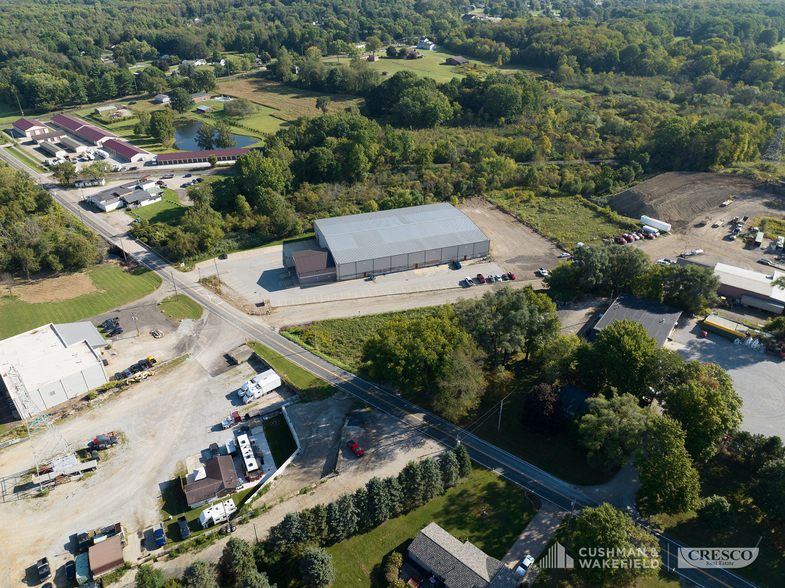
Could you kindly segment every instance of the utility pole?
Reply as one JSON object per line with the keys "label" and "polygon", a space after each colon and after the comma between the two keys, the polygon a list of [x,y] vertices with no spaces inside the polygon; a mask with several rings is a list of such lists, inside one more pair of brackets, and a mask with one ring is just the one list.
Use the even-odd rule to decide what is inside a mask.
{"label": "utility pole", "polygon": [[120,246],[123,253],[124,262],[128,263],[127,262],[126,251],[125,253],[124,245],[122,239],[119,239]]}
{"label": "utility pole", "polygon": [[177,300],[179,300],[178,295],[176,284],[176,282],[173,275],[173,272],[170,272],[170,276],[171,275],[174,288],[175,292],[175,296]]}
{"label": "utility pole", "polygon": [[22,117],[24,117],[24,113],[21,106],[18,95],[18,92],[15,86],[14,85],[15,94],[20,112]]}
{"label": "utility pole", "polygon": [[502,415],[503,405],[504,399],[502,399],[501,401],[500,408],[498,424],[497,431],[498,433],[500,430]]}
{"label": "utility pole", "polygon": [[138,317],[135,312],[131,317],[136,327],[138,337],[142,336],[140,334],[140,332],[138,326]]}

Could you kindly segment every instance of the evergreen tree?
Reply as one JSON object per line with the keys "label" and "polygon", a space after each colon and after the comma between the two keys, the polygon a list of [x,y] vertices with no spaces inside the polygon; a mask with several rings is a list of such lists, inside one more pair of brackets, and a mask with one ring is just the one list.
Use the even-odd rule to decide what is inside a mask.
{"label": "evergreen tree", "polygon": [[219,567],[223,576],[229,583],[234,585],[256,571],[256,566],[252,546],[245,540],[233,537],[226,544],[219,562]]}
{"label": "evergreen tree", "polygon": [[448,451],[441,457],[440,466],[443,485],[445,489],[453,487],[457,485],[459,481],[459,468],[457,460],[453,452]]}
{"label": "evergreen tree", "polygon": [[471,474],[472,470],[471,460],[466,447],[462,444],[458,444],[453,451],[457,460],[459,468],[459,476],[462,478],[466,478]]}
{"label": "evergreen tree", "polygon": [[184,570],[183,579],[189,588],[217,588],[216,576],[211,564],[203,560],[196,560]]}
{"label": "evergreen tree", "polygon": [[300,512],[301,527],[302,527],[306,542],[310,543],[315,541],[315,532],[314,515],[311,508],[306,508]]}
{"label": "evergreen tree", "polygon": [[400,515],[403,507],[403,492],[397,478],[392,475],[384,480],[389,497],[390,509],[390,518],[394,518]]}
{"label": "evergreen tree", "polygon": [[403,509],[410,510],[422,504],[423,503],[424,485],[422,474],[422,467],[420,462],[410,461],[402,470],[399,474],[398,480],[403,492]]}
{"label": "evergreen tree", "polygon": [[367,483],[366,488],[368,496],[368,509],[370,518],[370,522],[373,527],[379,526],[391,517],[391,510],[390,498],[387,486],[380,478],[374,477]]}
{"label": "evergreen tree", "polygon": [[444,492],[444,488],[441,471],[437,462],[431,458],[421,460],[423,484],[423,502],[427,503],[432,499],[440,495]]}
{"label": "evergreen tree", "polygon": [[269,541],[274,550],[279,550],[289,545],[302,543],[307,539],[301,522],[300,512],[294,511],[286,514],[284,518],[281,522],[270,529],[269,537]]}
{"label": "evergreen tree", "polygon": [[308,547],[303,554],[300,564],[300,572],[304,583],[311,588],[325,588],[334,582],[335,572],[332,560],[332,556],[327,554],[324,548]]}
{"label": "evergreen tree", "polygon": [[339,542],[356,534],[359,515],[355,506],[353,496],[345,492],[337,500],[330,503],[327,508],[327,526],[329,538],[334,542]]}
{"label": "evergreen tree", "polygon": [[311,509],[313,517],[313,525],[314,529],[313,536],[313,541],[321,545],[327,538],[327,507],[320,503]]}
{"label": "evergreen tree", "polygon": [[357,529],[362,530],[366,529],[372,526],[372,518],[369,497],[366,488],[361,487],[356,490],[353,496],[353,501],[358,514]]}

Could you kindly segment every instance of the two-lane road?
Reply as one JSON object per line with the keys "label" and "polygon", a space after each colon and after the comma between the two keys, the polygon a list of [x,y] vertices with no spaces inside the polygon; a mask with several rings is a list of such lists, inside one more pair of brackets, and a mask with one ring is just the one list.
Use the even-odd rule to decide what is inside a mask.
{"label": "two-lane road", "polygon": [[[371,406],[399,418],[402,423],[450,447],[460,441],[467,449],[472,459],[567,511],[575,510],[579,514],[581,507],[598,505],[577,488],[558,479],[551,475],[401,398],[381,390],[376,386],[323,360],[284,338],[258,321],[223,302],[197,283],[196,276],[187,273],[173,272],[171,266],[154,252],[135,241],[123,238],[123,246],[126,252],[157,273],[167,282],[175,282],[181,291],[185,291],[207,309],[247,335],[249,339],[258,341],[314,375],[351,394]],[[689,568],[673,570],[698,586],[709,588],[750,588],[755,586],[727,570],[719,568],[702,569]],[[51,186],[47,177],[32,173],[66,209],[110,242],[120,245],[119,240],[125,235],[118,235],[92,211],[78,210],[78,206]],[[678,547],[685,547],[664,535],[658,533],[663,564],[675,569],[678,556]],[[8,156],[0,150],[0,157],[7,160]],[[31,173],[20,165],[15,167]]]}

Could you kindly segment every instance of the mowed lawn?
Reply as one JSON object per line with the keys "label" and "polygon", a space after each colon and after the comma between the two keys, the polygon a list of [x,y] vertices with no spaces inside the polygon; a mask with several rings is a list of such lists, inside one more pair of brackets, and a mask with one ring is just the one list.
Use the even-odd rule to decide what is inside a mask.
{"label": "mowed lawn", "polygon": [[203,315],[203,307],[186,295],[179,294],[173,297],[170,296],[159,304],[159,310],[167,317],[174,320],[182,320],[187,319],[198,320]]}
{"label": "mowed lawn", "polygon": [[134,218],[140,217],[145,219],[152,223],[161,223],[176,224],[179,220],[186,212],[188,208],[180,203],[175,192],[170,189],[164,189],[164,199],[158,202],[133,210],[124,211],[130,216]]}
{"label": "mowed lawn", "polygon": [[[266,107],[272,111],[268,116],[280,121],[278,127],[286,121],[292,121],[301,116],[313,117],[321,114],[321,110],[316,108],[316,99],[325,94],[297,88],[257,77],[251,77],[243,79],[232,79],[220,83],[218,87],[220,92],[232,97],[245,98],[256,104]],[[331,103],[328,109],[328,113],[337,113],[345,111],[352,105],[358,105],[362,104],[362,99],[355,96],[339,94],[330,94]],[[262,125],[269,124],[264,122],[264,111],[245,119],[237,120],[239,124],[261,129]]]}
{"label": "mowed lawn", "polygon": [[[535,514],[523,489],[484,469],[476,469],[467,480],[440,497],[406,515],[390,521],[371,531],[329,547],[327,551],[332,555],[336,573],[334,585],[343,588],[369,588],[385,585],[383,569],[385,559],[393,551],[404,553],[421,529],[434,521],[461,541],[468,540],[492,557],[501,560]],[[489,516],[481,516],[484,510]]]}
{"label": "mowed lawn", "polygon": [[279,354],[257,342],[253,341],[248,344],[256,353],[263,360],[284,380],[298,390],[300,397],[305,401],[318,400],[331,396],[337,389],[298,366]]}
{"label": "mowed lawn", "polygon": [[[386,56],[384,48],[377,52],[378,61],[368,63],[369,67],[380,72],[387,71],[392,75],[400,71],[412,71],[424,77],[431,77],[438,83],[446,83],[455,78],[461,79],[466,76],[463,67],[452,66],[445,63],[446,59],[457,54],[444,50],[434,51],[417,51],[425,57],[419,59],[391,58]],[[328,65],[333,66],[341,64],[348,64],[350,60],[346,57],[329,57],[322,60]],[[474,67],[486,67],[483,63],[475,59],[470,59],[470,65]]]}
{"label": "mowed lawn", "polygon": [[56,302],[31,304],[12,298],[0,299],[0,339],[4,339],[51,322],[56,323],[64,323],[80,321],[116,308],[150,294],[161,284],[161,277],[143,267],[128,274],[118,267],[100,266],[86,271],[97,291],[68,300]]}

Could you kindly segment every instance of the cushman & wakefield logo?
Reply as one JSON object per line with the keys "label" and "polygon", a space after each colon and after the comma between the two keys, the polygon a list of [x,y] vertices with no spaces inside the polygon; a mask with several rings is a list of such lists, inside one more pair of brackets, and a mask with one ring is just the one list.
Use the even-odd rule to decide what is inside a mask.
{"label": "cushman & wakefield logo", "polygon": [[555,543],[539,562],[539,567],[544,568],[571,569],[576,567],[586,569],[626,569],[659,568],[660,563],[657,549],[642,549],[632,548],[626,549],[600,548],[581,548],[578,553],[578,561],[576,566],[574,559],[567,554],[566,549],[559,543]]}
{"label": "cushman & wakefield logo", "polygon": [[678,568],[715,568],[719,567],[729,569],[736,569],[745,567],[753,563],[758,555],[759,548],[678,548]]}

